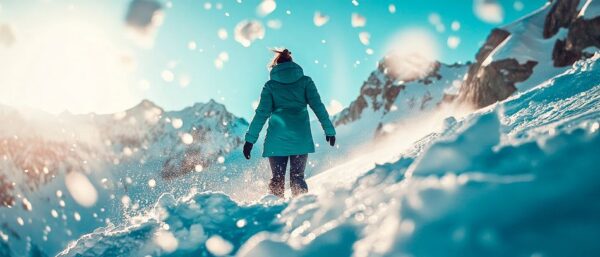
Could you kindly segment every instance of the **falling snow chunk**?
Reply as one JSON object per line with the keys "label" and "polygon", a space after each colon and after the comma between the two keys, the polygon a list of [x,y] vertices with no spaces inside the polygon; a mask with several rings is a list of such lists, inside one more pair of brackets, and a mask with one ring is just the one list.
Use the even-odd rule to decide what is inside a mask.
{"label": "falling snow chunk", "polygon": [[187,145],[192,144],[194,140],[191,134],[187,133],[185,133],[181,135],[181,139],[183,143]]}
{"label": "falling snow chunk", "polygon": [[326,24],[329,20],[329,16],[327,16],[318,11],[316,13],[315,11],[313,18],[313,22],[315,26],[320,27]]}
{"label": "falling snow chunk", "polygon": [[61,190],[57,190],[56,192],[56,196],[59,198],[61,198],[63,194]]}
{"label": "falling snow chunk", "polygon": [[179,118],[173,118],[171,122],[172,127],[176,129],[178,129],[182,127],[183,125],[183,120]]}
{"label": "falling snow chunk", "polygon": [[217,159],[218,163],[222,164],[223,162],[224,164],[225,158],[223,156],[219,156]]}
{"label": "falling snow chunk", "polygon": [[396,12],[396,6],[393,4],[389,4],[388,9],[389,12],[393,14]]}
{"label": "falling snow chunk", "polygon": [[58,212],[56,210],[52,209],[51,212],[52,217],[57,218],[58,216]]}
{"label": "falling snow chunk", "polygon": [[191,80],[189,76],[187,75],[181,75],[179,79],[179,85],[183,88],[188,87],[191,82]]}
{"label": "falling snow chunk", "polygon": [[238,228],[242,228],[246,226],[247,222],[245,219],[241,219],[236,222],[236,225]]}
{"label": "falling snow chunk", "polygon": [[502,22],[504,18],[504,12],[502,6],[495,0],[474,0],[474,5],[473,9],[477,17],[481,20],[488,23],[497,24]]}
{"label": "falling snow chunk", "polygon": [[516,0],[513,4],[513,8],[517,11],[522,11],[524,7],[524,6],[523,2],[517,0],[517,2]]}
{"label": "falling snow chunk", "polygon": [[24,221],[23,218],[19,217],[18,216],[17,221],[18,225],[23,226],[24,225]]}
{"label": "falling snow chunk", "polygon": [[275,1],[273,0],[263,0],[257,7],[256,11],[259,16],[265,16],[271,13],[276,9],[277,5]]}
{"label": "falling snow chunk", "polygon": [[157,245],[163,250],[168,253],[175,251],[178,247],[179,244],[178,241],[172,233],[168,231],[162,230],[160,230],[154,234],[153,242]]}
{"label": "falling snow chunk", "polygon": [[74,219],[75,221],[79,221],[81,220],[81,216],[78,212],[74,212],[73,217],[74,215]]}
{"label": "falling snow chunk", "polygon": [[27,198],[23,198],[22,200],[23,208],[28,211],[32,211],[32,205],[28,199]]}
{"label": "falling snow chunk", "polygon": [[233,250],[233,245],[228,241],[217,235],[214,235],[209,238],[206,242],[206,246],[209,252],[214,255],[218,256],[222,256],[227,255]]}
{"label": "falling snow chunk", "polygon": [[166,82],[172,82],[174,78],[174,75],[172,71],[168,70],[163,70],[165,71],[162,71],[161,75],[162,79]]}
{"label": "falling snow chunk", "polygon": [[218,37],[222,40],[226,40],[228,37],[228,33],[226,29],[224,28],[220,28],[217,33]]}
{"label": "falling snow chunk", "polygon": [[272,29],[280,29],[282,26],[282,22],[280,20],[274,19],[272,20],[267,21],[267,27],[271,28]]}
{"label": "falling snow chunk", "polygon": [[461,27],[460,22],[456,21],[453,21],[451,24],[451,29],[454,31],[458,31],[460,28]]}
{"label": "falling snow chunk", "polygon": [[203,6],[204,9],[206,10],[210,10],[212,8],[212,4],[209,2],[205,2]]}
{"label": "falling snow chunk", "polygon": [[81,205],[85,207],[90,207],[96,203],[98,196],[98,194],[95,188],[87,177],[83,174],[79,172],[71,172],[66,175],[65,182],[68,191],[76,202]]}
{"label": "falling snow chunk", "polygon": [[197,164],[196,166],[195,164],[194,170],[197,172],[201,172],[203,170],[203,166],[199,164]]}
{"label": "falling snow chunk", "polygon": [[148,185],[150,188],[154,188],[156,185],[156,181],[155,179],[151,179],[148,181]]}
{"label": "falling snow chunk", "polygon": [[355,6],[358,6],[359,4],[357,0],[352,0],[352,4]]}
{"label": "falling snow chunk", "polygon": [[457,48],[460,43],[460,38],[455,36],[450,36],[449,38],[448,36],[447,44],[449,48],[453,49]]}
{"label": "falling snow chunk", "polygon": [[352,27],[364,27],[366,24],[366,18],[363,16],[357,13],[352,13],[351,18],[351,23]]}
{"label": "falling snow chunk", "polygon": [[129,196],[126,195],[122,197],[121,200],[122,205],[126,208],[129,207],[129,206],[131,202],[131,200]]}
{"label": "falling snow chunk", "polygon": [[195,50],[197,47],[197,45],[195,41],[192,41],[188,42],[188,49],[191,50]]}
{"label": "falling snow chunk", "polygon": [[374,50],[370,48],[368,48],[365,50],[366,54],[371,55],[374,53]]}
{"label": "falling snow chunk", "polygon": [[371,37],[369,33],[367,32],[360,32],[359,34],[359,38],[360,42],[364,45],[369,45],[370,41],[370,37]]}
{"label": "falling snow chunk", "polygon": [[259,39],[263,39],[265,35],[265,30],[261,22],[257,20],[244,20],[239,22],[234,29],[234,39],[244,47],[249,47],[255,40]]}

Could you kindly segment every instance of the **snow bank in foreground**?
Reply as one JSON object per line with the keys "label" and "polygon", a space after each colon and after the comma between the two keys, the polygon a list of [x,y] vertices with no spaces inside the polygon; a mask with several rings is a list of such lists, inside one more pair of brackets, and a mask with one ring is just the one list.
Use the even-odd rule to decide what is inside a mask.
{"label": "snow bank in foreground", "polygon": [[[234,255],[248,257],[288,256],[538,256],[592,256],[600,251],[596,238],[600,238],[600,172],[597,158],[600,154],[600,82],[596,56],[546,84],[455,122],[448,122],[444,132],[430,135],[417,143],[397,161],[372,168],[349,186],[330,188],[317,195],[308,195],[283,203],[239,205],[224,195],[207,193],[176,201],[164,196],[147,218],[128,225],[105,228],[83,237],[63,252],[60,256],[98,255],[141,256],[145,254],[169,256],[197,256]],[[220,236],[207,245],[207,238]]]}

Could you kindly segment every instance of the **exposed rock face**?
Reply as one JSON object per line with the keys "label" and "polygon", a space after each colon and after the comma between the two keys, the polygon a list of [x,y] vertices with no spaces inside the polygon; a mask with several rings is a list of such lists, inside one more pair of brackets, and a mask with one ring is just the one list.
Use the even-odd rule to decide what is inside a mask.
{"label": "exposed rock face", "polygon": [[591,46],[600,47],[600,16],[590,20],[586,20],[580,17],[573,21],[569,26],[569,31],[566,40],[557,40],[552,53],[552,58],[556,67],[562,67],[571,65],[581,58],[586,57],[583,51],[586,48]]}
{"label": "exposed rock face", "polygon": [[543,36],[545,39],[549,38],[553,36],[558,32],[561,27],[568,28],[577,15],[577,7],[579,4],[579,0],[558,0],[552,7],[545,20],[545,24],[543,32]]}
{"label": "exposed rock face", "polygon": [[516,91],[515,83],[526,80],[533,71],[533,67],[538,63],[535,61],[528,61],[521,65],[516,59],[505,59],[486,63],[486,61],[496,48],[511,35],[508,31],[501,29],[494,29],[488,37],[485,43],[480,49],[476,55],[476,62],[469,67],[468,75],[462,86],[458,101],[473,104],[477,109],[507,98]]}

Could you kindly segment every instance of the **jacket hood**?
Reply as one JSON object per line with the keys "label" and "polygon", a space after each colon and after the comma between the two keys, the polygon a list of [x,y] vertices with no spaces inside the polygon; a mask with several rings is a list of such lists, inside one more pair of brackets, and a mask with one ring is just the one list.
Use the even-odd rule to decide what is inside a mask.
{"label": "jacket hood", "polygon": [[304,76],[303,69],[297,64],[293,62],[284,62],[286,63],[281,63],[273,67],[270,73],[270,79],[278,82],[287,84],[295,82]]}

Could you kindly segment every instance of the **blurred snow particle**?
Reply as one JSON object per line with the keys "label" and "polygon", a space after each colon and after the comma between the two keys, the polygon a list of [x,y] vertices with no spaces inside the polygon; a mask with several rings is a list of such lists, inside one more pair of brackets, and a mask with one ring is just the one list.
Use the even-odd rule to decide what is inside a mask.
{"label": "blurred snow particle", "polygon": [[268,27],[272,29],[280,29],[282,27],[282,23],[281,21],[277,19],[275,19],[267,21],[267,27]]}
{"label": "blurred snow particle", "polygon": [[276,6],[276,2],[273,0],[263,0],[257,7],[256,11],[259,16],[265,16],[269,14],[275,10],[277,5]]}
{"label": "blurred snow particle", "polygon": [[437,13],[434,12],[434,13],[429,14],[428,19],[429,23],[435,27],[436,31],[440,32],[441,33],[445,31],[445,26],[442,22],[441,16]]}
{"label": "blurred snow particle", "polygon": [[161,10],[161,4],[154,0],[132,0],[129,6],[126,15],[126,24],[131,30],[134,41],[143,47],[150,48],[152,47],[157,30],[162,24],[165,16]]}
{"label": "blurred snow particle", "polygon": [[74,215],[74,219],[77,221],[80,221],[81,220],[81,216],[78,212],[74,212],[73,217]]}
{"label": "blurred snow particle", "polygon": [[214,64],[216,68],[220,70],[221,69],[223,68],[224,64],[224,63],[220,58],[219,60],[218,58],[214,60]]}
{"label": "blurred snow particle", "polygon": [[329,104],[326,108],[329,114],[329,115],[333,115],[343,110],[344,108],[344,106],[338,101],[334,99],[332,100],[331,100]]}
{"label": "blurred snow particle", "polygon": [[218,163],[222,164],[223,162],[224,164],[225,158],[223,156],[219,156],[217,159]]}
{"label": "blurred snow particle", "polygon": [[124,147],[122,152],[124,152],[122,153],[126,156],[131,156],[133,154],[133,150],[132,152],[131,148],[127,147]]}
{"label": "blurred snow particle", "polygon": [[178,129],[182,127],[183,123],[182,119],[177,118],[173,118],[171,122],[173,128]]}
{"label": "blurred snow particle", "polygon": [[226,40],[228,37],[228,33],[226,29],[224,28],[220,28],[217,33],[218,37],[222,40]]}
{"label": "blurred snow particle", "polygon": [[168,70],[163,70],[161,73],[161,75],[162,79],[166,82],[172,82],[174,78],[174,75],[172,71]]}
{"label": "blurred snow particle", "polygon": [[358,6],[359,4],[357,0],[352,0],[352,4],[355,6]]}
{"label": "blurred snow particle", "polygon": [[517,11],[522,11],[524,7],[524,6],[523,2],[522,2],[518,0],[513,3],[513,8]]}
{"label": "blurred snow particle", "polygon": [[236,225],[238,228],[242,228],[246,226],[247,222],[245,219],[241,219],[237,221],[236,220]]}
{"label": "blurred snow particle", "polygon": [[352,27],[364,27],[366,24],[366,18],[363,16],[357,13],[352,13],[351,18],[351,23]]}
{"label": "blurred snow particle", "polygon": [[188,49],[191,50],[195,50],[197,47],[197,45],[195,41],[189,41],[187,47],[188,45]]}
{"label": "blurred snow particle", "polygon": [[495,0],[474,0],[473,9],[476,16],[481,20],[485,22],[490,23],[497,24],[502,22],[504,17],[503,9],[499,3]]}
{"label": "blurred snow particle", "polygon": [[128,208],[131,202],[131,200],[129,196],[125,195],[121,198],[121,201],[122,205],[126,208]]}
{"label": "blurred snow particle", "polygon": [[27,198],[23,198],[22,200],[23,208],[27,211],[32,211],[32,205]]}
{"label": "blurred snow particle", "polygon": [[215,59],[214,63],[216,68],[220,70],[221,69],[223,68],[225,61],[226,63],[229,59],[229,56],[227,52],[223,51],[224,52],[219,53],[218,57]]}
{"label": "blurred snow particle", "polygon": [[359,38],[360,42],[364,45],[369,45],[370,39],[370,34],[367,32],[360,32],[359,34]]}
{"label": "blurred snow particle", "polygon": [[223,7],[222,3],[216,3],[215,7],[217,10],[221,10]]}
{"label": "blurred snow particle", "polygon": [[451,24],[451,29],[454,31],[458,31],[460,28],[461,27],[460,22],[456,21],[453,21]]}
{"label": "blurred snow particle", "polygon": [[156,181],[155,179],[151,179],[148,181],[148,185],[150,188],[154,188],[156,185]]}
{"label": "blurred snow particle", "polygon": [[227,52],[223,51],[224,52],[220,52],[218,56],[221,60],[225,61],[225,62],[229,60],[229,56]]}
{"label": "blurred snow particle", "polygon": [[189,76],[187,75],[181,75],[179,79],[179,85],[183,88],[187,87],[191,82],[191,80]]}
{"label": "blurred snow particle", "polygon": [[457,48],[460,43],[460,38],[455,36],[449,36],[447,40],[447,44],[449,48],[453,49]]}
{"label": "blurred snow particle", "polygon": [[206,246],[209,252],[214,255],[218,256],[222,256],[227,255],[233,250],[233,245],[229,242],[221,237],[217,235],[214,235],[209,238],[206,242]]}
{"label": "blurred snow particle", "polygon": [[16,41],[16,39],[15,34],[13,29],[10,25],[6,24],[0,24],[0,45],[2,45],[6,47],[9,47],[13,45]]}
{"label": "blurred snow particle", "polygon": [[388,9],[389,12],[393,14],[396,12],[396,6],[393,4],[389,4]]}
{"label": "blurred snow particle", "polygon": [[365,50],[366,54],[371,55],[373,55],[374,51],[373,49],[369,48],[368,48]]}
{"label": "blurred snow particle", "polygon": [[181,135],[181,139],[184,144],[188,145],[193,143],[193,139],[192,135],[188,133],[185,133]]}
{"label": "blurred snow particle", "polygon": [[209,2],[205,2],[203,6],[204,9],[206,10],[210,10],[212,8],[212,4]]}
{"label": "blurred snow particle", "polygon": [[163,250],[168,253],[175,251],[178,247],[178,241],[172,233],[168,231],[162,230],[158,230],[154,235],[153,242],[157,245]]}
{"label": "blurred snow particle", "polygon": [[173,5],[172,1],[167,1],[165,4],[166,8],[172,8],[173,6]]}
{"label": "blurred snow particle", "polygon": [[441,24],[441,18],[439,14],[434,12],[434,13],[429,14],[428,19],[428,20],[430,24],[435,26],[436,25]]}
{"label": "blurred snow particle", "polygon": [[56,210],[52,209],[51,212],[51,216],[55,218],[59,217],[58,216],[58,212]]}
{"label": "blurred snow particle", "polygon": [[254,41],[258,39],[263,39],[265,35],[265,30],[261,22],[256,20],[244,20],[239,22],[234,29],[234,39],[244,47],[249,47],[252,43]]}
{"label": "blurred snow particle", "polygon": [[313,19],[313,23],[314,21],[315,26],[320,27],[326,24],[329,20],[329,16],[327,16],[318,11],[317,10],[314,14]]}
{"label": "blurred snow particle", "polygon": [[19,217],[17,217],[17,221],[18,225],[23,226],[24,225],[24,221],[23,218]]}
{"label": "blurred snow particle", "polygon": [[139,81],[139,87],[140,89],[145,91],[149,89],[150,88],[150,84],[148,80],[143,79]]}
{"label": "blurred snow particle", "polygon": [[197,164],[196,166],[195,164],[194,170],[197,172],[201,172],[203,170],[203,166],[199,164]]}
{"label": "blurred snow particle", "polygon": [[61,190],[57,190],[56,192],[56,196],[59,198],[61,198],[63,194]]}
{"label": "blurred snow particle", "polygon": [[65,179],[65,183],[68,191],[76,202],[81,205],[85,207],[90,207],[95,204],[97,200],[98,194],[95,188],[88,178],[83,174],[79,172],[75,171],[68,173]]}

